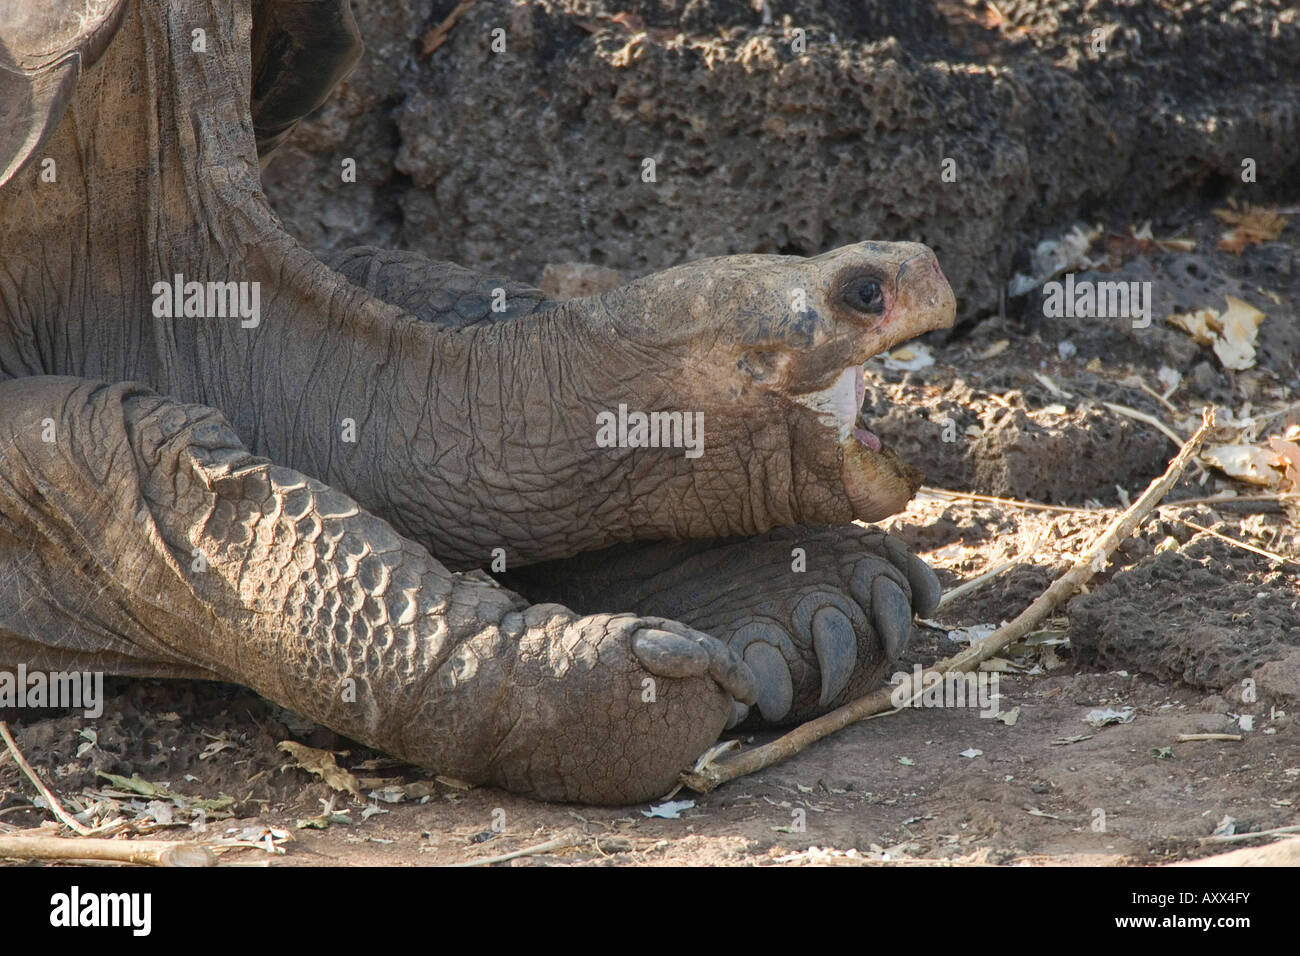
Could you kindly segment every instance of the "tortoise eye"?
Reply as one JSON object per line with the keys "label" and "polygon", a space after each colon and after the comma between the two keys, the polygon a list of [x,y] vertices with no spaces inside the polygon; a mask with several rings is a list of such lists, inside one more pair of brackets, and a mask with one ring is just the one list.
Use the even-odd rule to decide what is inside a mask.
{"label": "tortoise eye", "polygon": [[849,307],[860,313],[877,316],[883,314],[885,307],[885,303],[882,289],[876,280],[866,277],[861,277],[851,281],[844,290],[841,297]]}

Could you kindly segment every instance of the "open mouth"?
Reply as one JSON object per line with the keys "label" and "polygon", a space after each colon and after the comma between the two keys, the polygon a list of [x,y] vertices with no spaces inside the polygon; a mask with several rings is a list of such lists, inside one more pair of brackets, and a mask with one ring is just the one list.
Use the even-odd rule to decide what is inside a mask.
{"label": "open mouth", "polygon": [[865,395],[865,383],[861,368],[852,367],[843,374],[847,376],[851,376],[854,384],[855,394],[854,402],[856,409],[852,433],[861,443],[873,451],[878,452],[882,451],[883,444],[880,438],[866,428],[862,414],[862,406]]}
{"label": "open mouth", "polygon": [[861,414],[862,406],[865,395],[865,384],[861,367],[854,364],[843,371],[832,386],[822,390],[795,397],[797,401],[816,412],[825,425],[836,430],[841,444],[852,437],[869,451],[880,453],[884,447],[880,438],[867,428]]}
{"label": "open mouth", "polygon": [[841,477],[855,519],[865,521],[876,521],[902,510],[920,486],[924,477],[921,471],[905,462],[870,429],[862,417],[862,406],[866,391],[861,366],[852,365],[841,373],[828,388],[794,397],[796,401],[815,412],[823,425],[832,431],[843,454]]}

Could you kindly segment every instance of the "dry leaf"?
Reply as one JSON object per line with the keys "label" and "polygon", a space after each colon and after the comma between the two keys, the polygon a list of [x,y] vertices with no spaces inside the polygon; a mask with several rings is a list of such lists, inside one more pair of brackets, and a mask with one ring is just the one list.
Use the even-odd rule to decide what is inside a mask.
{"label": "dry leaf", "polygon": [[649,810],[642,810],[642,815],[646,817],[655,817],[667,819],[680,819],[682,811],[695,808],[696,802],[692,799],[676,801],[666,801],[658,805],[652,805]]}
{"label": "dry leaf", "polygon": [[1284,469],[1283,483],[1288,491],[1300,491],[1300,445],[1294,441],[1272,436],[1269,440],[1269,446],[1279,458]]}
{"label": "dry leaf", "polygon": [[1116,723],[1125,724],[1132,722],[1136,716],[1136,708],[1126,705],[1118,709],[1109,707],[1102,709],[1095,709],[1088,712],[1082,719],[1097,728]]}
{"label": "dry leaf", "polygon": [[1194,312],[1172,314],[1165,319],[1167,323],[1176,327],[1192,337],[1199,346],[1212,346],[1218,337],[1213,324],[1217,319],[1217,313],[1209,309],[1202,309]]}
{"label": "dry leaf", "polygon": [[1242,370],[1255,365],[1255,351],[1254,344],[1259,326],[1265,318],[1265,314],[1249,304],[1228,294],[1225,298],[1230,308],[1218,317],[1222,328],[1218,340],[1213,347],[1216,354],[1226,368]]}
{"label": "dry leaf", "polygon": [[1065,746],[1092,739],[1094,735],[1088,734],[1083,734],[1079,735],[1074,735],[1059,737],[1055,738],[1052,742],[1052,746]]}
{"label": "dry leaf", "polygon": [[1009,339],[1004,339],[996,342],[990,346],[983,352],[975,357],[978,360],[986,360],[994,357],[1000,354],[1008,348],[1010,344]]}
{"label": "dry leaf", "polygon": [[1058,275],[1071,271],[1083,271],[1103,264],[1106,260],[1104,256],[1093,260],[1088,255],[1092,242],[1104,235],[1100,225],[1087,230],[1077,225],[1058,240],[1045,240],[1037,244],[1031,256],[1031,274],[1016,273],[1008,283],[1007,294],[1013,297],[1020,296]]}
{"label": "dry leaf", "polygon": [[118,790],[149,797],[164,797],[169,798],[173,796],[167,784],[163,783],[155,783],[144,779],[136,771],[130,779],[101,771],[96,771],[97,776],[107,780],[111,786]]}
{"label": "dry leaf", "polygon": [[1211,347],[1225,368],[1242,371],[1255,365],[1255,341],[1259,326],[1266,317],[1264,313],[1242,300],[1230,295],[1224,295],[1228,307],[1221,313],[1208,308],[1186,313],[1176,313],[1166,317],[1166,322],[1189,334],[1199,345]]}
{"label": "dry leaf", "polygon": [[1153,235],[1149,219],[1140,226],[1129,225],[1127,234],[1122,235],[1113,233],[1106,236],[1104,243],[1111,266],[1117,268],[1127,259],[1140,254],[1149,254],[1161,251],[1188,253],[1195,251],[1197,243],[1194,238],[1174,237],[1159,239]]}
{"label": "dry leaf", "polygon": [[278,748],[287,753],[296,760],[296,766],[318,776],[332,789],[349,793],[359,800],[364,800],[357,780],[350,772],[338,767],[334,754],[330,751],[313,748],[293,741],[282,741],[277,744]]}
{"label": "dry leaf", "polygon": [[295,824],[297,829],[315,829],[324,830],[335,824],[352,826],[354,822],[349,814],[341,811],[337,811],[321,815],[317,817],[306,819],[298,819]]}
{"label": "dry leaf", "polygon": [[1275,208],[1247,205],[1240,209],[1230,203],[1231,208],[1213,210],[1214,216],[1234,227],[1221,236],[1218,243],[1220,249],[1239,255],[1247,245],[1277,240],[1287,224],[1286,218],[1278,213]]}
{"label": "dry leaf", "polygon": [[444,775],[437,775],[434,779],[439,783],[453,789],[466,791],[475,789],[476,785],[458,779]]}
{"label": "dry leaf", "polygon": [[357,777],[359,787],[365,790],[380,789],[394,785],[399,785],[403,783],[403,777]]}
{"label": "dry leaf", "polygon": [[1277,484],[1281,476],[1277,470],[1280,465],[1277,455],[1257,445],[1241,444],[1226,444],[1206,447],[1202,453],[1203,459],[1229,476],[1253,484],[1267,487]]}

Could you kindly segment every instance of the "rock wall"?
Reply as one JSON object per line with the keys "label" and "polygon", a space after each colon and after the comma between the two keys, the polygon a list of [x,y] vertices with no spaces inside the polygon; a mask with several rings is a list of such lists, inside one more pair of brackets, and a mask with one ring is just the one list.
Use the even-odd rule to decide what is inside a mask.
{"label": "rock wall", "polygon": [[[549,262],[584,261],[639,275],[694,257],[749,251],[810,254],[864,238],[917,239],[936,248],[966,317],[994,306],[1019,250],[1074,218],[1160,218],[1184,203],[1231,192],[1255,201],[1295,194],[1300,175],[1300,17],[1291,3],[1206,0],[1153,4],[1143,0],[1010,0],[992,8],[959,0],[899,4],[883,0],[478,0],[455,25],[444,45],[426,57],[419,38],[455,7],[454,0],[354,0],[368,53],[334,97],[278,151],[264,174],[268,195],[289,229],[318,251],[362,243],[399,246],[535,282]],[[342,158],[357,159],[357,183],[340,181]],[[1256,161],[1258,183],[1240,183],[1244,158]],[[505,51],[491,50],[495,29],[504,30]],[[654,182],[644,182],[645,160],[654,160]]]}

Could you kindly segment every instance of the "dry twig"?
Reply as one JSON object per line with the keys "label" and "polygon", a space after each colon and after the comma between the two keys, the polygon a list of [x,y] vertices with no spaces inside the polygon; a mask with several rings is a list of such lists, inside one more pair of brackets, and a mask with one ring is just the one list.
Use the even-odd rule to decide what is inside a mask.
{"label": "dry twig", "polygon": [[1043,541],[1045,532],[1040,531],[1031,543],[1014,558],[1003,561],[986,571],[943,594],[935,610],[937,610],[967,594],[1012,568],[1032,563],[1029,558],[1038,551]]}
{"label": "dry twig", "polygon": [[1172,394],[1172,390],[1165,395],[1162,395],[1144,383],[1139,381],[1139,385],[1142,390],[1157,401],[1159,402],[1171,412],[1175,414],[1179,414],[1179,409],[1168,401],[1167,394]]}
{"label": "dry twig", "polygon": [[56,797],[46,786],[22,754],[12,736],[6,723],[0,720],[0,734],[16,762],[46,801],[50,809],[60,821],[81,836],[89,836],[97,831],[83,825],[66,812]]}
{"label": "dry twig", "polygon": [[1105,407],[1115,413],[1147,424],[1159,431],[1177,446],[1183,445],[1184,441],[1172,428],[1154,416],[1136,409],[1114,403],[1102,402]]}
{"label": "dry twig", "polygon": [[943,594],[935,609],[937,610],[967,594],[1008,570],[1021,564],[1023,559],[1019,557],[1001,562],[992,568],[948,591]]}
{"label": "dry twig", "polygon": [[1177,516],[1170,516],[1185,525],[1238,548],[1266,557],[1276,562],[1285,563],[1300,567],[1300,562],[1282,555],[1238,540],[1222,534]]}
{"label": "dry twig", "polygon": [[1027,634],[1048,617],[1058,604],[1074,593],[1105,566],[1113,552],[1131,534],[1180,477],[1214,424],[1214,409],[1205,408],[1201,428],[1185,442],[1162,476],[1152,482],[1135,503],[1112,521],[1064,574],[1055,580],[1023,613],[971,647],[925,670],[920,676],[906,675],[901,686],[883,688],[802,725],[774,741],[698,770],[682,774],[683,783],[699,792],[707,792],[728,781],[762,769],[789,758],[816,741],[859,720],[900,710],[892,705],[895,695],[905,694],[909,702],[923,692],[926,685],[951,671],[972,671],[1002,649]]}
{"label": "dry twig", "polygon": [[1290,492],[1280,492],[1276,493],[1244,495],[1222,494],[1211,496],[1177,500],[1162,504],[1161,508],[1188,507],[1204,504],[1212,505],[1223,504],[1231,504],[1251,502],[1274,502],[1279,504],[1289,500],[1300,499],[1300,493]]}
{"label": "dry twig", "polygon": [[566,834],[543,843],[491,857],[487,857],[453,864],[454,867],[469,867],[489,865],[527,856],[540,854],[567,847],[577,842],[578,838],[572,834]]}
{"label": "dry twig", "polygon": [[924,493],[939,497],[976,501],[1003,505],[1032,510],[1038,510],[1068,513],[1091,513],[1094,509],[1046,504],[974,493],[961,492],[927,486],[922,486],[919,490]]}
{"label": "dry twig", "polygon": [[1240,833],[1206,837],[1201,839],[1201,844],[1210,844],[1240,842],[1252,839],[1294,833],[1300,833],[1300,825],[1294,825],[1247,833]]}
{"label": "dry twig", "polygon": [[0,858],[27,860],[92,860],[146,865],[202,867],[216,865],[216,858],[209,849],[197,844],[150,840],[74,839],[43,833],[26,835],[0,835]]}

